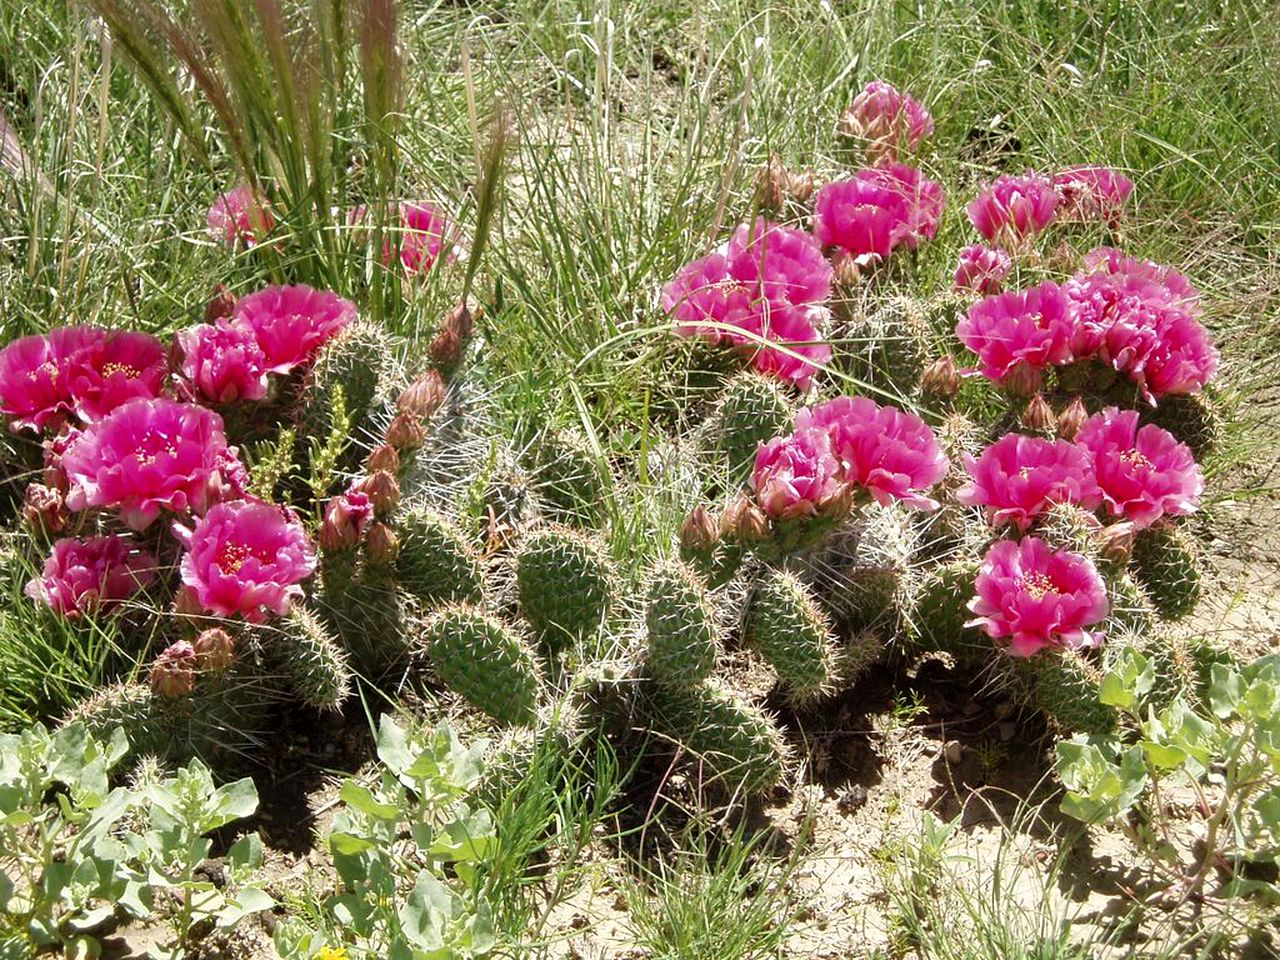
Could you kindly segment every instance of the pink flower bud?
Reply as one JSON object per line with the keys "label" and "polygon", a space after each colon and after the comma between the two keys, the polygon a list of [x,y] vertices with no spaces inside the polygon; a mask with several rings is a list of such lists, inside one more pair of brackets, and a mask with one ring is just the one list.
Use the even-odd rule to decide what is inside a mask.
{"label": "pink flower bud", "polygon": [[339,552],[356,546],[373,514],[373,506],[366,494],[357,490],[351,490],[344,494],[331,498],[326,508],[325,516],[320,530],[319,541],[322,550],[327,553]]}
{"label": "pink flower bud", "polygon": [[1094,536],[1100,554],[1103,558],[1119,563],[1126,563],[1131,556],[1136,536],[1136,528],[1134,522],[1122,521],[1101,528]]}
{"label": "pink flower bud", "polygon": [[922,375],[921,386],[925,393],[937,397],[953,397],[958,393],[960,386],[960,376],[954,360],[947,354],[931,362]]}
{"label": "pink flower bud", "polygon": [[400,501],[400,492],[399,485],[394,475],[385,471],[378,471],[360,480],[355,487],[356,491],[365,495],[372,506],[375,516],[384,518],[394,513]]}
{"label": "pink flower bud", "polygon": [[1071,441],[1074,440],[1088,418],[1088,412],[1081,398],[1076,396],[1059,416],[1057,423],[1057,434],[1059,438]]}
{"label": "pink flower bud", "polygon": [[397,402],[397,408],[402,413],[407,413],[424,420],[432,417],[444,401],[446,389],[442,378],[437,370],[429,370],[402,392]]}
{"label": "pink flower bud", "polygon": [[716,524],[705,506],[699,504],[688,515],[680,526],[679,539],[681,547],[689,552],[700,553],[710,551],[715,545],[718,539]]}
{"label": "pink flower bud", "polygon": [[389,566],[394,563],[398,556],[399,550],[399,541],[393,530],[386,524],[379,522],[374,522],[369,528],[366,541],[366,548],[369,562],[376,566]]}
{"label": "pink flower bud", "polygon": [[1021,422],[1030,430],[1040,433],[1047,433],[1055,429],[1057,421],[1052,409],[1044,398],[1042,394],[1038,393],[1028,402],[1021,415]]}
{"label": "pink flower bud", "polygon": [[219,320],[229,318],[234,314],[237,301],[237,297],[233,294],[225,284],[219,283],[214,286],[212,297],[206,305],[203,323],[213,325]]}
{"label": "pink flower bud", "polygon": [[720,524],[721,536],[731,537],[745,543],[757,542],[767,539],[770,534],[770,519],[754,500],[744,495],[732,502],[722,514]]}
{"label": "pink flower bud", "polygon": [[33,532],[48,534],[58,533],[66,527],[69,517],[62,492],[55,487],[33,483],[28,486],[24,494],[23,519]]}
{"label": "pink flower bud", "polygon": [[999,384],[1012,395],[1016,397],[1030,397],[1040,392],[1043,385],[1043,375],[1040,369],[1026,362],[1022,362],[1015,365],[1004,379]]}
{"label": "pink flower bud", "polygon": [[387,443],[374,448],[367,460],[367,467],[370,474],[382,471],[397,475],[401,467],[400,455],[395,448]]}
{"label": "pink flower bud", "polygon": [[220,628],[211,628],[205,630],[198,635],[193,645],[197,666],[200,671],[219,673],[227,670],[235,661],[235,638],[227,631]]}
{"label": "pink flower bud", "polygon": [[433,362],[447,368],[455,366],[461,358],[464,346],[463,342],[455,330],[445,326],[433,337],[428,349],[429,356]]}
{"label": "pink flower bud", "polygon": [[149,672],[149,680],[152,691],[158,696],[168,699],[176,699],[189,695],[194,689],[196,678],[197,656],[192,644],[186,641],[179,641],[166,648],[156,659]]}
{"label": "pink flower bud", "polygon": [[413,450],[421,446],[426,437],[426,428],[415,415],[407,413],[401,413],[394,418],[389,425],[384,436],[386,443],[393,448],[403,453]]}

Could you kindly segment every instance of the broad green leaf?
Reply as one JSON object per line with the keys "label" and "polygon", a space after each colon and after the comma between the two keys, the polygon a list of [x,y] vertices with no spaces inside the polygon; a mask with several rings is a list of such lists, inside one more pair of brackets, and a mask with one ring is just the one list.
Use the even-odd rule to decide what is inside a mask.
{"label": "broad green leaf", "polygon": [[216,829],[235,820],[249,817],[256,812],[260,800],[252,778],[246,777],[218,788],[213,795],[210,805],[212,812],[208,820],[216,825],[203,828],[200,832]]}
{"label": "broad green leaf", "polygon": [[351,856],[374,849],[375,845],[367,839],[347,833],[332,833],[329,838],[331,849],[338,854]]}
{"label": "broad green leaf", "polygon": [[397,805],[379,802],[370,790],[353,780],[349,779],[344,782],[339,795],[340,799],[357,810],[375,819],[388,820],[397,820],[401,818],[402,811]]}
{"label": "broad green leaf", "polygon": [[1239,703],[1241,694],[1241,678],[1237,672],[1224,664],[1216,663],[1211,666],[1209,696],[1210,707],[1215,716],[1225,719],[1234,713]]}
{"label": "broad green leaf", "polygon": [[261,865],[263,858],[263,850],[261,840],[257,832],[252,832],[239,838],[227,852],[228,865],[233,872],[254,870]]}
{"label": "broad green leaf", "polygon": [[399,776],[409,769],[414,760],[407,743],[407,732],[388,714],[384,714],[380,719],[379,729],[376,741],[376,749],[379,758],[392,772]]}
{"label": "broad green leaf", "polygon": [[453,898],[447,887],[428,870],[421,870],[418,875],[413,888],[398,914],[403,934],[416,949],[427,951],[437,950],[445,946],[444,931],[454,914]]}

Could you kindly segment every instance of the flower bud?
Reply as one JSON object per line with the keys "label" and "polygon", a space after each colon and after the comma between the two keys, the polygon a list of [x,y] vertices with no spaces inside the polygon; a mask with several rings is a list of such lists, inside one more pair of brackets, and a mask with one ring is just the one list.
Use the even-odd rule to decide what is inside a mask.
{"label": "flower bud", "polygon": [[1071,402],[1063,411],[1057,419],[1057,436],[1062,439],[1073,441],[1088,418],[1088,412],[1081,398],[1077,396]]}
{"label": "flower bud", "polygon": [[55,487],[32,483],[27,488],[24,495],[23,518],[30,529],[35,533],[55,534],[65,529],[69,518],[69,513],[66,507],[63,493]]}
{"label": "flower bud", "polygon": [[394,563],[398,556],[399,550],[398,538],[392,529],[385,523],[375,522],[369,526],[366,541],[366,549],[369,562],[376,566],[389,566]]}
{"label": "flower bud", "polygon": [[[474,313],[465,301],[457,304],[446,316],[443,323],[443,328],[451,331],[458,339],[460,343],[464,344],[471,338],[474,328]],[[477,308],[477,313],[482,311]]]}
{"label": "flower bud", "polygon": [[434,369],[428,371],[417,379],[399,395],[397,409],[402,413],[407,413],[424,420],[434,415],[444,401],[446,389],[440,373]]}
{"label": "flower bud", "polygon": [[456,365],[461,358],[464,347],[463,341],[456,332],[448,327],[444,327],[438,331],[431,341],[428,350],[428,355],[433,362],[443,367],[450,368]]}
{"label": "flower bud", "polygon": [[427,429],[416,416],[408,413],[400,413],[392,420],[387,429],[384,436],[387,445],[403,453],[413,450],[421,446],[426,437]]}
{"label": "flower bud", "polygon": [[779,154],[773,153],[760,174],[758,186],[761,210],[768,212],[776,212],[781,211],[785,203],[787,192],[786,186],[789,175]]}
{"label": "flower bud", "polygon": [[1015,365],[1011,372],[1001,382],[1001,386],[1012,395],[1020,397],[1031,397],[1041,390],[1043,383],[1043,376],[1041,371],[1023,360]]}
{"label": "flower bud", "polygon": [[42,478],[45,485],[58,489],[65,494],[69,488],[69,480],[62,466],[63,456],[74,440],[79,436],[81,431],[69,426],[63,429],[53,437],[44,441],[42,450],[43,466]]}
{"label": "flower bud", "polygon": [[756,501],[747,495],[741,495],[726,508],[720,518],[720,532],[722,537],[731,537],[745,543],[755,542],[767,539],[770,533],[769,519]]}
{"label": "flower bud", "polygon": [[878,254],[870,253],[853,256],[846,252],[837,252],[833,258],[834,281],[837,288],[848,290],[858,287],[866,276],[872,272],[882,259]]}
{"label": "flower bud", "polygon": [[1052,409],[1042,395],[1038,393],[1028,402],[1021,415],[1021,421],[1025,427],[1038,433],[1045,433],[1055,429],[1057,420]]}
{"label": "flower bud", "polygon": [[197,593],[193,587],[184,585],[176,591],[173,607],[173,611],[176,616],[198,618],[206,616],[207,612],[204,606],[200,603]]}
{"label": "flower bud", "polygon": [[400,501],[400,487],[394,475],[385,471],[378,471],[364,478],[357,483],[354,489],[367,497],[376,517],[385,518],[394,512]]}
{"label": "flower bud", "polygon": [[399,472],[401,465],[399,453],[393,446],[384,443],[373,449],[367,460],[367,468],[370,473],[384,471],[394,475]]}
{"label": "flower bud", "polygon": [[359,541],[373,513],[373,506],[367,494],[353,489],[344,494],[331,498],[327,506],[319,535],[319,542],[322,550],[328,554],[353,548]]}
{"label": "flower bud", "polygon": [[704,553],[713,549],[718,539],[716,524],[705,506],[699,504],[688,515],[681,524],[679,531],[679,541],[682,549],[695,553]]}
{"label": "flower bud", "polygon": [[198,635],[193,645],[197,667],[200,671],[218,673],[227,670],[235,661],[235,638],[227,631],[220,628],[211,628],[203,631]]}
{"label": "flower bud", "polygon": [[219,283],[214,286],[213,294],[206,307],[204,314],[204,323],[213,324],[221,319],[230,318],[234,313],[237,301],[236,296],[229,290],[225,284]]}
{"label": "flower bud", "polygon": [[1131,556],[1136,534],[1136,528],[1132,522],[1124,521],[1102,527],[1093,535],[1100,555],[1104,558],[1119,563],[1126,563]]}
{"label": "flower bud", "polygon": [[957,366],[951,356],[945,355],[931,362],[922,374],[921,387],[926,394],[938,397],[953,397],[958,393],[960,386],[960,377]]}
{"label": "flower bud", "polygon": [[149,680],[152,691],[158,696],[168,699],[176,699],[190,694],[194,689],[196,678],[196,654],[192,644],[186,641],[180,641],[171,645],[161,652],[153,664],[149,672]]}

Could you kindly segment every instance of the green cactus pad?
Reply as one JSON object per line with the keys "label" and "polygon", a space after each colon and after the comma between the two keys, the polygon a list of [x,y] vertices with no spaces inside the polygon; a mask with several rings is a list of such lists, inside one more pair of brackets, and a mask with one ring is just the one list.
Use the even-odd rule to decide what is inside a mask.
{"label": "green cactus pad", "polygon": [[882,660],[886,651],[886,646],[880,635],[874,630],[867,629],[854,634],[849,640],[838,648],[836,655],[838,681],[841,688],[847,688],[869,674],[873,667]]}
{"label": "green cactus pad", "polygon": [[1026,704],[1042,712],[1054,728],[1062,734],[1076,733],[1101,734],[1110,732],[1115,728],[1117,717],[1115,710],[1099,701],[1099,690],[1104,671],[1077,651],[1048,649],[1027,658],[1008,657],[1006,665],[1014,680],[1015,689]]}
{"label": "green cactus pad", "polygon": [[532,475],[532,481],[546,507],[548,515],[557,522],[589,528],[599,524],[604,514],[605,498],[605,481],[595,453],[581,433],[567,431],[547,433],[533,446],[524,459]]}
{"label": "green cactus pad", "polygon": [[91,735],[100,739],[107,739],[117,727],[123,730],[129,742],[131,756],[153,755],[159,757],[169,757],[173,752],[176,731],[162,704],[145,684],[133,683],[120,683],[101,689],[72,709],[66,718],[67,722],[83,722]]}
{"label": "green cactus pad", "polygon": [[733,490],[745,483],[751,473],[759,444],[791,430],[794,412],[776,380],[753,373],[744,373],[729,381],[702,431],[702,449],[714,479],[721,480],[727,490]]}
{"label": "green cactus pad", "polygon": [[484,575],[479,561],[459,530],[443,518],[428,510],[415,510],[400,519],[397,525],[400,549],[395,566],[397,579],[405,591],[429,605],[453,602],[479,603],[483,595]]}
{"label": "green cactus pad", "polygon": [[1052,504],[1038,520],[1034,534],[1055,550],[1072,552],[1085,556],[1096,563],[1099,559],[1096,538],[1100,526],[1094,514],[1076,505],[1068,503]]}
{"label": "green cactus pad", "polygon": [[909,633],[910,647],[916,653],[940,652],[948,654],[961,666],[967,669],[979,668],[989,660],[993,650],[992,641],[976,627],[965,627],[966,622],[974,617],[967,605],[975,595],[975,585],[978,569],[978,562],[956,561],[934,569],[921,583],[915,594]]}
{"label": "green cactus pad", "polygon": [[336,389],[340,387],[346,412],[354,430],[367,429],[367,418],[379,399],[398,384],[394,371],[394,355],[388,335],[380,326],[361,322],[353,325],[320,350],[304,381],[298,399],[296,419],[301,437],[325,441],[333,428],[333,414]]}
{"label": "green cactus pad", "polygon": [[353,567],[347,558],[335,557],[336,566],[332,573],[328,568],[329,560],[327,556],[322,563],[321,588],[315,599],[324,618],[341,640],[353,669],[363,677],[376,680],[407,664],[411,644],[405,599],[396,579],[394,568],[362,564]]}
{"label": "green cactus pad", "polygon": [[1200,597],[1202,588],[1198,552],[1190,537],[1175,526],[1157,526],[1142,531],[1135,540],[1132,560],[1134,577],[1142,587],[1159,615],[1166,620],[1179,619],[1192,611]]}
{"label": "green cactus pad", "polygon": [[1157,407],[1144,407],[1141,412],[1141,418],[1144,423],[1152,423],[1170,432],[1180,441],[1188,446],[1198,459],[1213,451],[1219,442],[1223,431],[1222,419],[1213,403],[1202,394],[1190,395],[1178,395],[1162,397]]}
{"label": "green cactus pad", "polygon": [[686,688],[676,688],[658,684],[645,686],[644,707],[651,715],[654,728],[673,741],[683,753],[687,766],[694,770],[703,785],[713,785],[733,794],[756,795],[771,789],[782,777],[786,762],[786,749],[777,726],[769,716],[724,690],[704,684]]}
{"label": "green cactus pad", "polygon": [[300,605],[295,605],[285,618],[257,629],[269,661],[301,701],[317,709],[336,711],[351,693],[353,679],[346,652],[342,646],[316,614]]}
{"label": "green cactus pad", "polygon": [[517,725],[530,723],[535,716],[541,683],[539,666],[533,655],[510,627],[472,607],[458,605],[443,608],[428,618],[420,638],[427,655],[443,681],[477,708],[503,723]]}
{"label": "green cactus pad", "polygon": [[673,562],[660,565],[651,575],[646,593],[645,619],[648,639],[647,662],[650,674],[660,682],[680,686],[694,685],[709,676],[716,663],[719,643],[714,611],[705,596],[705,589],[692,572],[682,564]]}
{"label": "green cactus pad", "polygon": [[894,297],[874,314],[849,328],[846,334],[847,342],[842,352],[853,376],[863,382],[907,395],[916,389],[930,357],[930,335],[922,304],[913,298]]}
{"label": "green cactus pad", "polygon": [[748,620],[748,635],[776,671],[789,695],[799,701],[810,700],[830,692],[835,678],[835,643],[830,622],[814,600],[807,586],[792,574],[769,569],[759,579],[752,599]]}
{"label": "green cactus pad", "polygon": [[564,527],[546,527],[533,532],[521,545],[516,560],[516,583],[520,609],[539,641],[550,651],[557,652],[595,635],[611,614],[616,601],[617,585],[611,563],[601,543],[580,533]]}

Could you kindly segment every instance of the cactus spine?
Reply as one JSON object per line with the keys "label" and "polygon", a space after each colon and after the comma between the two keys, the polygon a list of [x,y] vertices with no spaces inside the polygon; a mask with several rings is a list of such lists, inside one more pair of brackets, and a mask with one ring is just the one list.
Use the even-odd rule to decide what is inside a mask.
{"label": "cactus spine", "polygon": [[456,605],[440,609],[428,619],[420,639],[432,664],[445,683],[479,709],[501,722],[512,725],[528,724],[534,719],[541,682],[538,664],[533,655],[510,627],[470,606]]}
{"label": "cactus spine", "polygon": [[793,410],[775,381],[753,373],[744,373],[729,381],[704,429],[703,448],[712,465],[716,479],[723,479],[727,491],[741,487],[751,473],[758,445],[791,429]]}
{"label": "cactus spine", "polygon": [[831,691],[835,673],[835,644],[830,622],[814,601],[806,585],[792,574],[769,569],[760,577],[752,599],[748,625],[750,637],[777,672],[788,693],[798,701],[812,700]]}
{"label": "cactus spine", "polygon": [[313,612],[296,604],[283,621],[258,630],[270,661],[299,699],[310,706],[324,710],[337,710],[350,694],[352,686],[352,675],[344,649]]}
{"label": "cactus spine", "polygon": [[1197,551],[1189,536],[1176,527],[1170,525],[1153,527],[1141,532],[1134,543],[1133,568],[1135,577],[1162,618],[1169,620],[1181,618],[1193,609],[1201,595],[1201,578]]}
{"label": "cactus spine", "polygon": [[516,584],[521,611],[541,643],[554,654],[594,635],[611,614],[616,600],[617,586],[612,566],[601,544],[583,534],[562,527],[546,527],[531,534],[522,544],[516,559]]}
{"label": "cactus spine", "polygon": [[704,589],[692,572],[682,564],[673,562],[660,565],[652,574],[648,585],[645,618],[648,642],[647,661],[650,673],[660,682],[678,686],[689,686],[706,679],[714,668],[719,647],[714,611],[706,599]]}
{"label": "cactus spine", "polygon": [[480,563],[460,532],[440,516],[428,510],[416,510],[402,517],[398,523],[400,548],[396,563],[396,572],[400,585],[410,594],[427,604],[458,602],[477,603],[482,599],[484,578]]}

